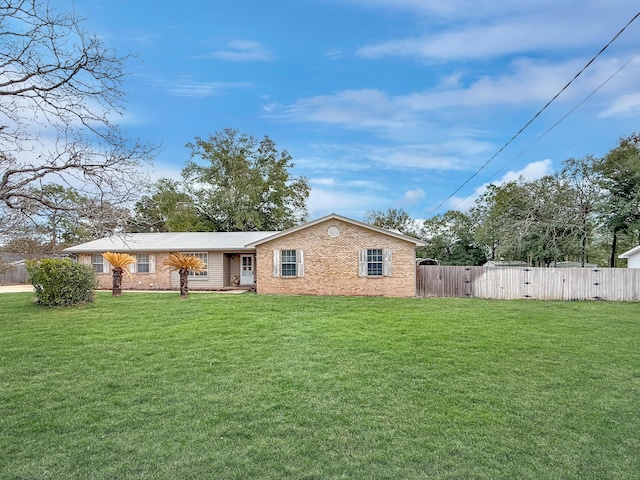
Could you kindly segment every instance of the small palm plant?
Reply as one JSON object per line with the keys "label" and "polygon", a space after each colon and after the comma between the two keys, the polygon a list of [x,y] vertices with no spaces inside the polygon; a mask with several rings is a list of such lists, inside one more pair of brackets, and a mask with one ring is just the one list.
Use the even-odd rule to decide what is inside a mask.
{"label": "small palm plant", "polygon": [[128,267],[136,262],[136,260],[132,255],[125,253],[106,252],[102,254],[103,258],[111,264],[112,268],[113,279],[112,288],[112,296],[118,296],[122,295],[122,276],[125,271],[128,273]]}
{"label": "small palm plant", "polygon": [[188,280],[189,272],[201,272],[206,271],[206,264],[199,257],[191,255],[186,255],[182,253],[171,253],[168,258],[163,261],[163,264],[173,270],[177,270],[180,278],[180,292],[181,298],[188,298]]}

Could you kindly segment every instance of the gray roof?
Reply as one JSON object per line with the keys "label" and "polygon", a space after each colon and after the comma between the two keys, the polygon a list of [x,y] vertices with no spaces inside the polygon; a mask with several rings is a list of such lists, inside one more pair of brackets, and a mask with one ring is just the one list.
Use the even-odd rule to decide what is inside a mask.
{"label": "gray roof", "polygon": [[248,245],[272,235],[277,232],[267,231],[269,232],[173,232],[151,233],[135,233],[102,238],[64,249],[64,252],[73,253],[100,253],[109,251],[114,252],[157,252],[180,251],[184,252],[211,251],[255,250]]}

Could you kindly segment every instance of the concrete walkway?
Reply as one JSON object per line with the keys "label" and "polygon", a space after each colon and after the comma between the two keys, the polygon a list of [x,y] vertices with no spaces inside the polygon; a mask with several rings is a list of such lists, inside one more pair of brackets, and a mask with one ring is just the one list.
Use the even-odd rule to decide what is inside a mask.
{"label": "concrete walkway", "polygon": [[21,284],[17,285],[0,285],[0,293],[10,293],[29,292],[33,292],[33,286],[29,284]]}

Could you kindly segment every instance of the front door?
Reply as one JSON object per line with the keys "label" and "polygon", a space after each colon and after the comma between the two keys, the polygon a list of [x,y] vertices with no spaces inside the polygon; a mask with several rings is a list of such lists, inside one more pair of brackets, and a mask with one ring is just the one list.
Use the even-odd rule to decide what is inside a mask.
{"label": "front door", "polygon": [[254,282],[254,255],[241,255],[241,266],[240,285],[252,285]]}

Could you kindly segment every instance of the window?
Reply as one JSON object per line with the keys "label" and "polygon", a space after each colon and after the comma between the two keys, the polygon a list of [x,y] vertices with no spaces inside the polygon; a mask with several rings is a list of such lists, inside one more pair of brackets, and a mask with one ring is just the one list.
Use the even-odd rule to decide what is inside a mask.
{"label": "window", "polygon": [[189,275],[191,276],[198,277],[207,277],[208,275],[208,253],[206,252],[196,252],[194,253],[186,253],[186,255],[194,256],[201,259],[204,263],[206,265],[206,269],[202,271],[198,272],[189,271]]}
{"label": "window", "polygon": [[286,249],[282,250],[273,250],[273,277],[286,277],[291,278],[304,276],[304,258],[302,250],[290,249]]}
{"label": "window", "polygon": [[383,272],[383,256],[382,249],[367,249],[367,276],[382,276]]}
{"label": "window", "polygon": [[281,271],[283,277],[292,276],[297,276],[296,259],[296,250],[282,250],[281,254],[282,262],[282,266]]}
{"label": "window", "polygon": [[105,261],[101,254],[92,254],[91,257],[91,263],[93,270],[97,273],[105,273]]}
{"label": "window", "polygon": [[358,266],[358,275],[361,277],[388,277],[392,276],[392,253],[391,249],[359,249]]}
{"label": "window", "polygon": [[134,256],[137,261],[129,266],[129,273],[139,273],[143,274],[152,273],[156,273],[155,268],[155,258],[153,254],[134,254]]}
{"label": "window", "polygon": [[137,273],[150,273],[150,255],[148,254],[136,254]]}

